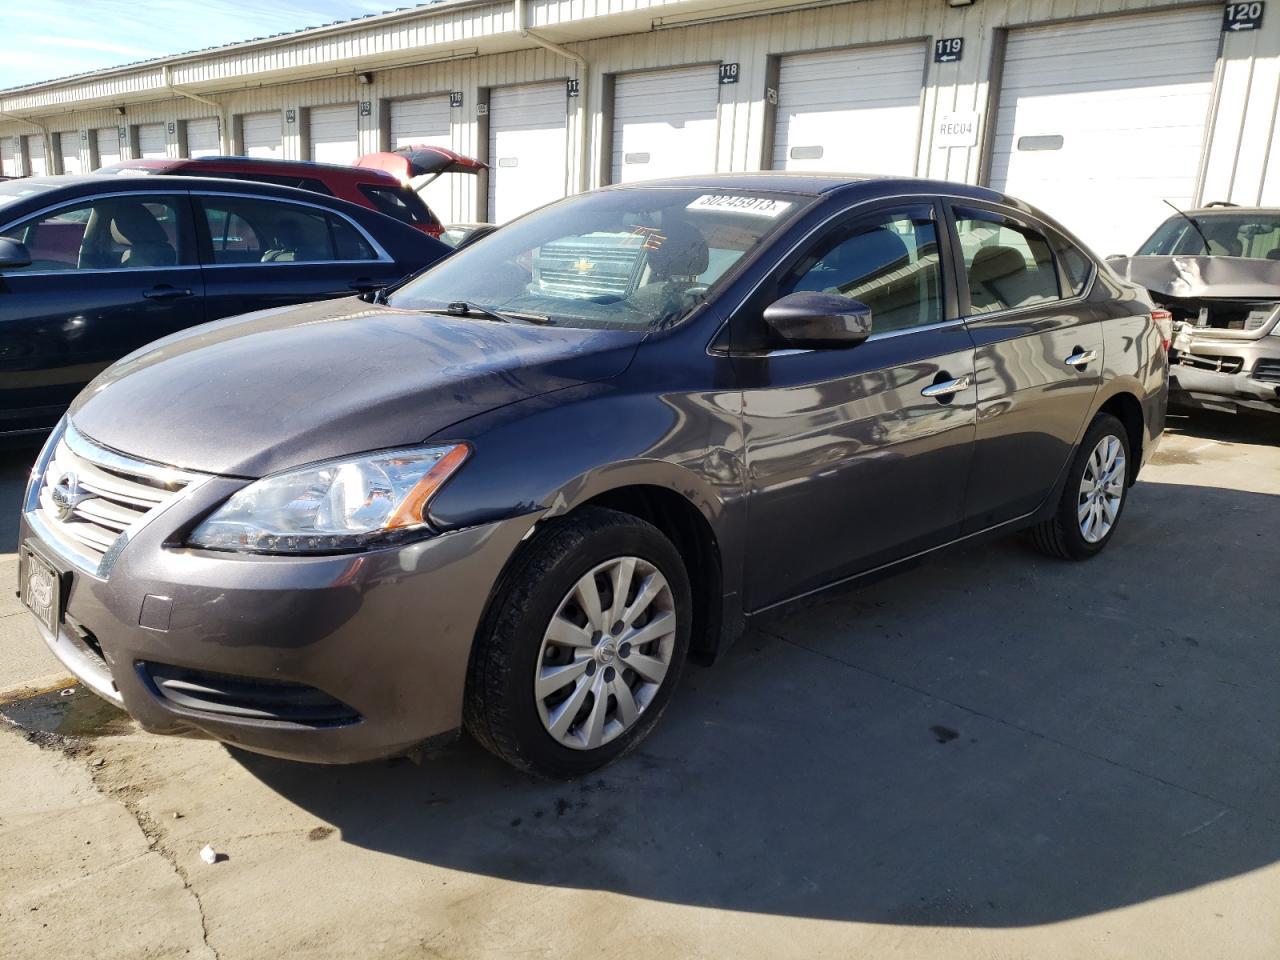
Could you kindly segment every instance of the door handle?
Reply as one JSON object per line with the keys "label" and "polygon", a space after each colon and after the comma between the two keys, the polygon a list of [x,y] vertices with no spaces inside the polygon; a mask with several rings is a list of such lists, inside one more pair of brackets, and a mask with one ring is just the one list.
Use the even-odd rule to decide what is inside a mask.
{"label": "door handle", "polygon": [[928,398],[943,399],[948,398],[971,387],[971,377],[967,374],[957,378],[936,382],[922,389],[921,395]]}
{"label": "door handle", "polygon": [[142,296],[147,299],[156,300],[166,300],[192,296],[192,292],[190,289],[178,288],[167,285],[160,285],[152,288],[143,292]]}
{"label": "door handle", "polygon": [[1082,350],[1076,347],[1076,352],[1063,360],[1064,364],[1079,369],[1081,369],[1097,359],[1097,353],[1093,350]]}

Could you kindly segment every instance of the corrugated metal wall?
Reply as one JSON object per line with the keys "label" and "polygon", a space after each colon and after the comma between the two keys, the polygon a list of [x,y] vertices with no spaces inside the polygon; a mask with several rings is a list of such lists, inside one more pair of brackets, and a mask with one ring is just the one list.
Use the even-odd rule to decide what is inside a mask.
{"label": "corrugated metal wall", "polygon": [[[582,78],[589,129],[588,182],[598,184],[607,168],[600,153],[608,143],[605,76],[641,69],[722,62],[739,63],[738,83],[721,88],[717,168],[748,171],[763,166],[768,142],[766,89],[771,58],[784,54],[919,39],[964,37],[964,56],[958,63],[928,63],[922,98],[922,135],[916,165],[917,174],[977,183],[984,171],[984,146],[940,149],[930,141],[934,123],[943,113],[979,110],[984,127],[995,120],[989,107],[989,86],[998,77],[1003,30],[1020,25],[1157,8],[1201,6],[1193,0],[985,0],[955,9],[941,0],[867,0],[787,11],[753,13],[682,25],[726,11],[725,4],[647,0],[531,0],[528,22],[589,60],[589,75]],[[251,44],[172,65],[171,81],[226,104],[228,116],[271,110],[293,111],[294,122],[284,128],[284,156],[301,159],[304,139],[298,127],[306,107],[366,100],[371,106],[359,116],[360,151],[377,151],[388,137],[386,100],[460,91],[463,106],[452,109],[452,148],[472,156],[485,154],[476,110],[487,90],[506,85],[577,77],[577,65],[540,47],[473,56],[476,51],[530,44],[517,33],[512,3],[450,4],[438,11],[351,25],[319,36]],[[1280,101],[1280,17],[1269,16],[1260,31],[1224,36],[1202,178],[1204,199],[1280,203],[1280,145],[1275,117]],[[4,97],[0,108],[67,110],[86,97],[128,99],[127,121],[108,108],[45,118],[51,133],[215,116],[213,107],[167,94],[156,66]],[[447,218],[470,221],[480,212],[478,184],[455,176]],[[579,113],[569,110],[570,183],[580,182]],[[342,73],[323,80],[271,82],[295,72],[324,68]],[[0,121],[0,137],[41,133],[36,125]],[[373,70],[374,82],[365,86],[355,81],[357,67]],[[155,99],[133,103],[142,91],[154,91]],[[219,86],[248,85],[253,88],[212,92]],[[600,38],[568,43],[567,36]],[[405,66],[417,58],[439,61]]]}

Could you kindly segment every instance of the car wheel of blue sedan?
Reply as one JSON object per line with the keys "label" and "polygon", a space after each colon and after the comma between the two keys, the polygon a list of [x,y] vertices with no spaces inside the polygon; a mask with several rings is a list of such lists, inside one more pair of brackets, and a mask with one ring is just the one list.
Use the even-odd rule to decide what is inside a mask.
{"label": "car wheel of blue sedan", "polygon": [[678,551],[657,528],[633,516],[600,508],[587,508],[549,525],[512,564],[475,643],[469,674],[466,710],[467,729],[486,747],[515,766],[541,776],[563,778],[590,772],[626,752],[647,734],[669,700],[678,679],[689,644],[691,620],[690,581]]}

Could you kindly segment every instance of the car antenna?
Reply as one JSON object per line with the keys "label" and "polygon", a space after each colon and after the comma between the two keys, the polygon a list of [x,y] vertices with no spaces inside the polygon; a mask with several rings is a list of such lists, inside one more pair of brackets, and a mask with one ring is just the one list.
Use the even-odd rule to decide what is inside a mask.
{"label": "car antenna", "polygon": [[1200,237],[1202,241],[1206,255],[1210,255],[1212,253],[1208,239],[1195,219],[1190,216],[1168,200],[1162,198],[1165,203],[1188,222],[1195,230]]}

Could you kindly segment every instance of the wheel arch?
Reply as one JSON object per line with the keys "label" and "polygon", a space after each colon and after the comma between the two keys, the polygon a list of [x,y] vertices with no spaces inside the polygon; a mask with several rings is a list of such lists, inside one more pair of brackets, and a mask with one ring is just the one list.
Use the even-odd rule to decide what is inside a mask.
{"label": "wheel arch", "polygon": [[1101,412],[1113,415],[1124,425],[1130,447],[1130,457],[1134,467],[1129,473],[1128,481],[1131,486],[1135,482],[1144,459],[1147,429],[1142,403],[1133,389],[1121,384],[1106,397],[1095,412],[1094,417]]}

